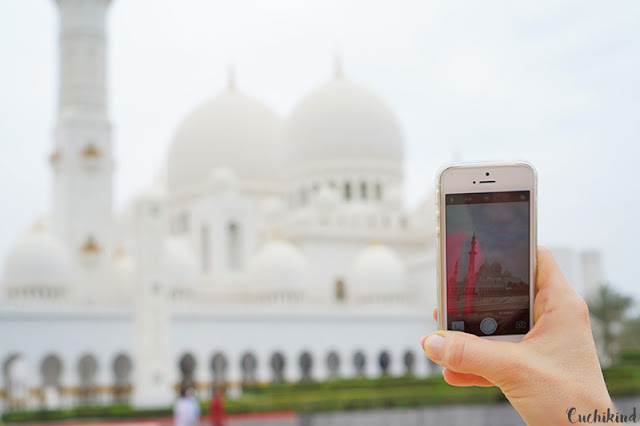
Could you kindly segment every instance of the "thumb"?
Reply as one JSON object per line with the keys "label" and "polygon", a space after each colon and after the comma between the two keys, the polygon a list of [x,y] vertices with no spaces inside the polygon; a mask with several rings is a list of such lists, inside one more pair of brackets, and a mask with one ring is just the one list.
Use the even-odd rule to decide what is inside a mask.
{"label": "thumb", "polygon": [[520,357],[515,353],[517,349],[514,343],[487,340],[471,334],[457,331],[439,331],[423,338],[422,342],[424,350],[433,361],[455,372],[481,376],[498,385],[501,381],[505,371],[512,371],[517,368],[516,364],[521,364]]}

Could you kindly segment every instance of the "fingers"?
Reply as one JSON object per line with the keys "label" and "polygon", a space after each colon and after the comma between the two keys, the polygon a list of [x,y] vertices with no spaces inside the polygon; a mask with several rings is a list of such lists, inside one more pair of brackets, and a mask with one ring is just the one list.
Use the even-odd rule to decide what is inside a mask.
{"label": "fingers", "polygon": [[438,309],[436,306],[433,311],[433,316],[435,321],[437,322],[438,320]]}
{"label": "fingers", "polygon": [[454,386],[473,386],[488,387],[495,386],[494,384],[483,377],[472,374],[459,373],[446,368],[443,372],[443,376],[446,382]]}
{"label": "fingers", "polygon": [[557,289],[572,289],[555,259],[549,249],[543,246],[538,246],[537,255],[537,259],[536,290],[539,291],[546,288]]}
{"label": "fingers", "polygon": [[449,331],[439,331],[422,338],[421,342],[426,353],[433,361],[457,373],[476,375],[484,378],[491,383],[499,383],[506,371],[518,371],[518,366],[522,361],[517,351],[516,344],[512,343],[487,340],[468,333]]}
{"label": "fingers", "polygon": [[544,312],[549,312],[553,310],[559,312],[567,312],[570,307],[574,307],[579,308],[582,301],[574,289],[570,285],[550,251],[546,247],[538,246],[537,272],[536,281],[536,293],[534,301],[534,321],[537,322]]}

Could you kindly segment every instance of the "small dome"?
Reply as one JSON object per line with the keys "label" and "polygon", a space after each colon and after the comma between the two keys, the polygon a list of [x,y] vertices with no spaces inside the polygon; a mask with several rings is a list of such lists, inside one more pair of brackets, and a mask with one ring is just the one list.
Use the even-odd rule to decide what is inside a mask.
{"label": "small dome", "polygon": [[336,78],[310,94],[300,102],[289,119],[285,131],[285,143],[288,165],[306,165],[354,159],[361,160],[372,160],[388,162],[401,166],[403,158],[403,139],[396,119],[393,113],[383,100],[367,89],[340,76]]}
{"label": "small dome", "polygon": [[168,185],[171,192],[186,190],[204,185],[212,171],[218,167],[225,166],[232,168],[237,175],[240,182],[249,181],[278,181],[282,166],[282,120],[278,115],[265,105],[231,88],[195,109],[181,124],[172,141],[168,156]]}
{"label": "small dome", "polygon": [[14,287],[26,286],[30,287],[45,286],[64,286],[71,283],[73,271],[73,266],[66,247],[56,237],[37,225],[17,243],[10,252],[5,263],[3,279],[5,286]]}
{"label": "small dome", "polygon": [[198,265],[195,259],[195,256],[190,248],[183,239],[176,237],[168,237],[165,242],[165,268],[168,286],[186,286],[196,284],[198,277]]}
{"label": "small dome", "polygon": [[303,254],[295,246],[288,242],[280,240],[274,240],[263,245],[254,258],[251,265],[251,278],[253,290],[258,293],[285,292],[294,292],[299,293],[305,290],[305,285],[308,274],[308,264]]}
{"label": "small dome", "polygon": [[356,257],[350,269],[348,276],[347,287],[350,296],[357,298],[373,296],[391,296],[400,295],[406,291],[406,268],[403,262],[400,258],[394,251],[387,247],[382,245],[371,245],[360,252]]}

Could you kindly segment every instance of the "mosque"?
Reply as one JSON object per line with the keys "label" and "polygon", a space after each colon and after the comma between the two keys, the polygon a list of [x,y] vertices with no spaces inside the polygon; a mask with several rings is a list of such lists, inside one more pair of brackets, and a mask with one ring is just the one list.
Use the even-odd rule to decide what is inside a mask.
{"label": "mosque", "polygon": [[403,206],[403,133],[391,109],[375,93],[344,76],[341,69],[304,97],[286,119],[237,87],[232,75],[224,89],[189,114],[173,135],[164,175],[116,212],[113,208],[114,159],[107,99],[105,59],[107,0],[57,0],[60,20],[59,51],[59,101],[54,143],[49,159],[54,174],[51,217],[39,220],[16,243],[5,260],[0,285],[0,360],[0,404],[6,409],[68,406],[126,401],[141,407],[171,403],[178,385],[190,383],[206,395],[213,386],[223,384],[232,392],[239,392],[245,384],[383,375],[428,375],[433,371],[417,340],[436,327],[431,314],[436,303],[435,206],[432,187],[427,189],[423,203],[412,211]]}

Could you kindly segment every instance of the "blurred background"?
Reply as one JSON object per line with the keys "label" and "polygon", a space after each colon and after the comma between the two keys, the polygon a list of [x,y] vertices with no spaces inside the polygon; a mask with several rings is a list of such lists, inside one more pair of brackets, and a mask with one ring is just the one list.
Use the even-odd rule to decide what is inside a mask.
{"label": "blurred background", "polygon": [[[416,340],[436,327],[430,317],[435,301],[434,182],[437,169],[448,161],[527,160],[536,166],[539,178],[539,241],[552,248],[573,285],[591,303],[601,359],[612,377],[640,377],[623,368],[636,362],[639,330],[635,263],[640,232],[635,168],[639,151],[639,7],[636,2],[545,1],[527,5],[498,1],[479,4],[406,1],[176,1],[4,0],[0,5],[0,193],[4,204],[0,233],[2,403],[6,412],[67,409],[80,406],[159,408],[170,406],[180,386],[193,385],[205,401],[220,384],[230,400],[229,410],[316,412],[460,402],[500,402],[499,393],[449,390],[421,352]],[[404,389],[402,400],[379,396],[380,389]],[[626,380],[620,395],[637,392],[640,385]],[[294,399],[306,385],[311,406]]]}

